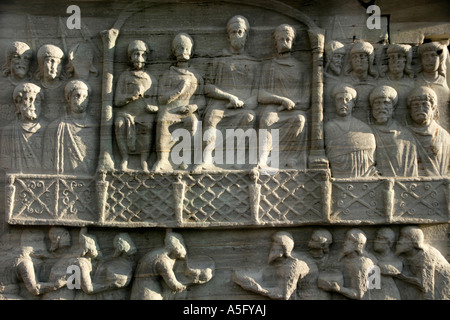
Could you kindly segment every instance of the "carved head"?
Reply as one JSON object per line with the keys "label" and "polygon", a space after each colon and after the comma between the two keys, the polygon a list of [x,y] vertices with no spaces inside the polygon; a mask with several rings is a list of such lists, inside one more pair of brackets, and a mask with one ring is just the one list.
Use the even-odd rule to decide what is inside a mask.
{"label": "carved head", "polygon": [[415,124],[420,125],[429,125],[433,120],[437,120],[439,116],[437,105],[437,96],[433,89],[424,86],[413,89],[408,96],[407,101],[408,106],[411,118]]}
{"label": "carved head", "polygon": [[61,227],[51,227],[49,231],[50,247],[49,251],[53,252],[59,248],[63,248],[68,247],[71,245],[71,239],[69,231],[65,228]]}
{"label": "carved head", "polygon": [[380,228],[377,233],[376,238],[373,243],[373,247],[376,252],[388,252],[394,244],[395,240],[395,235],[394,231],[390,228],[384,227],[386,228]]}
{"label": "carved head", "polygon": [[355,42],[350,51],[350,65],[347,71],[347,75],[353,72],[360,74],[366,73],[375,77],[379,76],[374,68],[373,64],[375,56],[374,53],[374,49],[372,45],[368,42],[363,41]]}
{"label": "carved head", "polygon": [[343,63],[343,59],[345,55],[346,50],[344,45],[340,42],[336,41],[330,41],[325,47],[325,56],[326,60],[325,71],[330,71],[337,76],[341,74]]}
{"label": "carved head", "polygon": [[39,117],[41,112],[41,104],[43,100],[43,94],[40,87],[32,83],[22,83],[15,87],[13,94],[13,98],[18,114],[22,121],[27,122],[32,122],[36,121]]}
{"label": "carved head", "polygon": [[46,44],[39,48],[37,55],[38,65],[37,80],[46,80],[51,81],[57,79],[62,79],[64,75],[62,71],[62,68],[64,56],[64,52],[58,47],[50,44]]}
{"label": "carved head", "polygon": [[237,51],[244,49],[248,35],[250,27],[248,20],[244,16],[238,15],[231,18],[228,22],[226,27],[228,39],[232,48]]}
{"label": "carved head", "polygon": [[137,251],[137,249],[134,243],[128,233],[121,233],[117,235],[116,235],[113,241],[113,243],[115,250],[114,256],[120,256],[123,254],[129,256],[134,255]]}
{"label": "carved head", "polygon": [[367,240],[367,238],[365,234],[362,230],[355,228],[354,229],[350,229],[346,234],[346,236],[343,247],[343,254],[346,255],[355,252],[359,255],[361,255],[364,253]]}
{"label": "carved head", "polygon": [[398,102],[398,96],[397,91],[393,88],[389,86],[379,86],[374,89],[370,94],[369,99],[371,107],[373,117],[378,124],[384,124],[388,122],[392,118],[393,114]]}
{"label": "carved head", "polygon": [[80,232],[79,239],[79,241],[81,249],[81,256],[87,256],[93,258],[97,258],[102,256],[102,254],[100,250],[96,236],[91,234],[88,234],[86,228],[82,228]]}
{"label": "carved head", "polygon": [[175,36],[172,42],[172,52],[178,61],[189,61],[191,57],[194,43],[193,40],[190,35],[189,35],[185,33],[179,33],[179,34]]}
{"label": "carved head", "polygon": [[88,105],[89,99],[89,95],[91,91],[89,84],[84,81],[80,80],[72,80],[67,83],[65,87],[65,98],[69,105],[70,111],[75,114],[78,114],[86,112]]}
{"label": "carved head", "polygon": [[390,74],[395,74],[393,75],[401,74],[401,75],[405,74],[412,79],[413,75],[412,62],[412,48],[410,45],[398,44],[390,44],[386,50],[386,54],[388,57],[388,63],[387,67]]}
{"label": "carved head", "polygon": [[19,41],[15,41],[8,46],[6,50],[6,62],[3,68],[3,74],[6,76],[11,75],[12,78],[16,80],[22,80],[26,78],[31,79],[31,71],[30,69],[32,57],[32,51],[28,44]]}
{"label": "carved head", "polygon": [[269,255],[268,262],[270,263],[278,259],[285,257],[291,257],[291,254],[294,247],[294,241],[292,235],[287,232],[282,231],[275,233],[272,237],[272,244]]}
{"label": "carved head", "polygon": [[311,254],[315,257],[321,257],[329,252],[329,246],[331,245],[332,241],[332,235],[328,230],[324,229],[317,229],[312,232],[311,238],[308,244]]}
{"label": "carved head", "polygon": [[441,76],[446,76],[446,69],[445,58],[446,54],[445,47],[441,44],[437,42],[428,42],[430,43],[425,43],[419,46],[418,51],[421,63],[421,71],[428,72],[432,73],[437,71]]}
{"label": "carved head", "polygon": [[338,84],[333,88],[332,95],[336,112],[339,117],[345,117],[350,116],[354,107],[356,103],[357,93],[356,89],[352,86],[347,84]]}
{"label": "carved head", "polygon": [[281,54],[286,53],[291,51],[293,46],[296,35],[296,33],[295,29],[291,26],[287,24],[282,24],[275,29],[273,34],[275,41],[278,54]]}
{"label": "carved head", "polygon": [[140,70],[144,68],[145,64],[147,61],[149,53],[149,49],[147,45],[144,41],[140,40],[134,40],[128,45],[127,52],[129,60],[132,65],[133,69],[138,70]]}
{"label": "carved head", "polygon": [[69,76],[73,76],[80,79],[86,80],[89,78],[90,72],[97,76],[98,72],[93,64],[94,54],[90,46],[86,43],[78,43],[70,49],[68,53],[68,61],[67,72]]}
{"label": "carved head", "polygon": [[408,226],[401,229],[400,233],[400,237],[396,245],[396,254],[398,255],[403,253],[407,253],[415,249],[424,249],[424,235],[421,229],[417,227],[413,226]]}
{"label": "carved head", "polygon": [[180,234],[168,231],[166,235],[165,240],[165,245],[170,255],[171,256],[176,259],[183,259],[185,258],[187,253],[183,238]]}

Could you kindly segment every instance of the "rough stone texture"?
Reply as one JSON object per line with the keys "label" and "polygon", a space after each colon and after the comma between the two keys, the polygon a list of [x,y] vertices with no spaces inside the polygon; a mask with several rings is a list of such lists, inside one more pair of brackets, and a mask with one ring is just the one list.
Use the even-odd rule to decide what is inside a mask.
{"label": "rough stone texture", "polygon": [[[367,29],[367,1],[195,1],[77,1],[81,11],[81,29],[67,29],[67,4],[56,0],[4,1],[0,6],[0,63],[6,66],[0,81],[1,177],[0,196],[0,299],[439,299],[450,299],[449,178],[450,144],[448,112],[449,82],[449,1],[374,1],[381,8],[380,29]],[[226,129],[279,129],[280,168],[267,167],[267,156],[274,153],[275,140],[259,135],[237,150],[268,151],[255,162],[212,164],[207,161],[194,162],[197,153],[219,139],[216,132],[204,145],[197,138],[198,126],[219,128],[225,135]],[[227,21],[238,15],[247,18],[250,28],[243,48],[236,32],[234,47],[227,39]],[[168,128],[185,128],[183,142],[192,139],[186,162],[161,161],[180,144]],[[12,47],[25,64],[31,56],[30,74],[9,71],[7,53]],[[437,53],[442,63],[438,72],[422,63],[423,52]],[[424,123],[408,112],[414,102],[430,105]],[[392,115],[378,117],[370,111],[376,104],[396,108]],[[402,80],[394,80],[394,61],[403,60]],[[436,98],[422,89],[408,101],[409,94],[422,85],[433,88]],[[52,78],[42,63],[47,56],[47,65],[61,65]],[[245,19],[237,18],[228,30],[246,28]],[[342,69],[330,69],[333,53]],[[359,73],[354,60],[366,62]],[[439,110],[439,119],[432,121],[435,108]],[[341,114],[339,106],[351,110]],[[437,80],[421,82],[422,77]]]}

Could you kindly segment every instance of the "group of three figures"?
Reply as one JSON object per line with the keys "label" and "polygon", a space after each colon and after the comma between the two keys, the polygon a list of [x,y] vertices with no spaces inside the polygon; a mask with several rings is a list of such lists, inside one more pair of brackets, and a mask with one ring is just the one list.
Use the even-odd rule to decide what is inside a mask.
{"label": "group of three figures", "polygon": [[[153,141],[152,136],[155,128],[155,145],[157,160],[153,167],[154,172],[175,170],[170,158],[170,152],[179,140],[174,138],[173,133],[179,127],[188,131],[191,139],[198,133],[203,134],[203,161],[177,164],[182,169],[187,169],[188,165],[194,163],[191,171],[213,170],[218,169],[214,152],[220,144],[218,133],[224,138],[226,129],[256,129],[258,103],[266,106],[259,123],[259,129],[280,129],[280,154],[286,155],[287,161],[280,160],[280,166],[286,165],[297,168],[306,168],[307,120],[306,111],[309,107],[309,85],[308,74],[302,64],[291,56],[295,34],[295,29],[288,25],[280,25],[274,32],[277,51],[277,56],[262,69],[262,76],[257,60],[247,55],[244,50],[250,27],[246,18],[242,16],[235,16],[228,21],[227,32],[230,48],[224,50],[213,62],[206,80],[189,65],[194,41],[187,33],[181,33],[175,36],[172,42],[172,52],[177,61],[158,81],[144,69],[149,50],[147,45],[141,40],[132,41],[128,47],[128,56],[132,66],[121,74],[118,81],[115,96],[115,133],[121,157],[120,169],[127,170],[129,165],[129,155],[135,154],[140,155],[141,169],[148,171],[148,159]],[[268,133],[265,147],[259,159],[260,165],[266,165],[271,148],[271,137]],[[210,98],[207,103],[205,96]]]}

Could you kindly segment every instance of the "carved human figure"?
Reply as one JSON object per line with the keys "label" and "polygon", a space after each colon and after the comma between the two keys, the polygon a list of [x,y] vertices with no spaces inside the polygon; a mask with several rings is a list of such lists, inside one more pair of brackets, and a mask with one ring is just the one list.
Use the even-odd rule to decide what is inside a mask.
{"label": "carved human figure", "polygon": [[352,109],[354,108],[357,97],[357,91],[351,86],[346,84],[342,84],[336,86],[333,90],[332,95],[334,102],[336,113],[336,118],[325,123],[325,139],[326,151],[330,164],[332,175],[336,178],[345,178],[368,177],[376,175],[375,160],[376,140],[371,128],[364,122],[352,116]]}
{"label": "carved human figure", "polygon": [[[187,33],[180,33],[173,38],[172,45],[172,52],[177,61],[175,65],[170,67],[168,71],[162,75],[159,84],[158,95],[159,109],[157,117],[156,140],[156,149],[157,161],[152,169],[156,172],[169,171],[173,171],[174,167],[184,169],[194,162],[192,160],[188,163],[172,163],[169,159],[170,152],[179,141],[171,136],[175,129],[182,129],[187,130],[189,136],[192,140],[198,129],[199,114],[202,114],[205,104],[205,99],[203,94],[204,88],[204,79],[189,65],[194,44],[192,39]],[[191,156],[195,153],[190,152]],[[193,150],[185,150],[188,152]]]}
{"label": "carved human figure", "polygon": [[450,264],[440,251],[430,245],[425,243],[423,231],[419,228],[415,226],[408,226],[401,229],[400,234],[400,238],[397,243],[396,248],[396,254],[401,255],[405,257],[408,268],[404,269],[402,273],[398,275],[398,278],[414,285],[418,287],[423,294],[422,298],[426,300],[450,300]]}
{"label": "carved human figure", "polygon": [[96,76],[99,74],[96,68],[93,63],[94,53],[89,44],[84,42],[80,42],[71,47],[68,53],[67,76],[87,81],[91,73]]}
{"label": "carved human figure", "polygon": [[376,166],[380,175],[390,177],[409,177],[418,175],[417,149],[414,136],[409,130],[398,123],[393,117],[394,111],[397,107],[398,97],[396,90],[388,86],[377,86],[371,93],[369,97],[374,121],[372,128],[376,141],[376,158],[377,162]]}
{"label": "carved human figure", "polygon": [[354,43],[350,51],[350,55],[349,64],[346,69],[346,76],[344,81],[354,87],[357,92],[358,96],[354,109],[354,117],[368,123],[370,112],[369,100],[368,98],[370,93],[376,85],[378,73],[374,66],[374,61],[375,57],[374,48],[369,42],[359,41]]}
{"label": "carved human figure", "polygon": [[95,294],[91,293],[86,293],[82,290],[77,292],[76,299],[79,300],[95,299],[100,300],[125,300],[129,299],[129,294],[127,286],[131,283],[135,265],[134,256],[138,250],[128,233],[121,233],[116,235],[113,241],[114,252],[112,256],[101,260],[97,266],[95,272],[92,276],[92,281],[98,285],[101,284],[110,288],[110,289]]}
{"label": "carved human figure", "polygon": [[284,24],[277,27],[273,34],[276,46],[276,56],[263,66],[259,88],[258,102],[261,106],[261,116],[259,124],[259,129],[267,130],[267,135],[263,135],[262,149],[259,158],[259,164],[262,168],[267,166],[268,158],[274,146],[272,130],[279,130],[279,168],[292,168],[303,169],[307,168],[308,144],[308,112],[310,105],[310,85],[309,72],[303,64],[292,56],[293,47],[296,31],[292,26]]}
{"label": "carved human figure", "polygon": [[344,67],[344,58],[346,53],[346,49],[343,43],[334,40],[327,43],[325,47],[325,55],[324,78],[324,107],[325,105],[324,114],[324,120],[327,121],[331,119],[335,116],[331,94],[333,88],[341,81],[342,70]]}
{"label": "carved human figure", "polygon": [[120,170],[127,170],[129,162],[129,155],[140,154],[140,165],[142,170],[148,171],[148,165],[147,161],[150,154],[153,142],[155,117],[158,110],[157,103],[157,89],[158,87],[156,78],[145,70],[145,66],[148,61],[149,49],[146,43],[140,40],[134,40],[128,46],[127,50],[131,68],[123,72],[119,77],[116,88],[115,97],[115,134],[120,154],[122,159],[120,165]]}
{"label": "carved human figure", "polygon": [[446,130],[450,130],[450,121],[449,106],[450,90],[446,78],[446,57],[448,56],[448,52],[444,45],[443,45],[438,42],[428,42],[430,43],[425,43],[419,46],[418,50],[421,66],[421,68],[417,76],[416,82],[416,86],[426,86],[431,88],[435,91],[437,98],[437,105],[439,112],[439,116],[438,123]]}
{"label": "carved human figure", "polygon": [[377,232],[376,237],[373,243],[373,249],[375,253],[375,257],[378,259],[377,265],[380,269],[380,285],[378,289],[372,291],[372,300],[401,300],[401,296],[393,277],[401,273],[403,266],[402,261],[394,254],[393,247],[395,243],[395,234],[391,228],[384,227],[379,229]]}
{"label": "carved human figure", "polygon": [[0,163],[1,167],[8,171],[27,172],[42,168],[42,159],[44,132],[47,122],[40,117],[43,99],[43,95],[40,87],[32,83],[22,83],[15,87],[13,94],[13,100],[16,107],[16,119],[3,128],[0,140]]}
{"label": "carved human figure", "polygon": [[45,282],[39,281],[38,270],[36,270],[36,264],[40,259],[40,255],[35,252],[35,247],[39,242],[43,242],[44,238],[42,232],[35,232],[31,230],[24,230],[21,235],[19,247],[16,251],[2,253],[0,268],[0,281],[1,285],[0,296],[0,300],[22,300],[26,298],[21,291],[21,283],[26,288],[27,292],[35,296],[40,296],[48,292],[57,290],[66,284],[65,277],[61,277],[53,281]]}
{"label": "carved human figure", "polygon": [[[204,146],[204,155],[203,164],[195,170],[218,169],[213,163],[213,153],[216,146],[220,147],[226,136],[226,129],[241,129],[245,131],[255,127],[258,88],[259,74],[259,62],[245,53],[245,46],[249,33],[250,25],[245,17],[239,15],[231,18],[227,24],[227,37],[229,44],[229,49],[224,49],[218,58],[214,59],[206,81],[205,93],[210,99],[203,118]],[[220,131],[222,139],[216,139],[216,130]],[[219,158],[221,162],[219,167],[228,168]],[[234,150],[229,151],[234,154]]]}
{"label": "carved human figure", "polygon": [[202,284],[208,282],[212,277],[212,270],[208,268],[204,270],[192,270],[188,268],[185,271],[186,278],[190,279],[190,283],[182,283],[178,280],[174,270],[175,263],[180,260],[186,260],[187,252],[183,237],[179,234],[171,231],[167,231],[164,242],[164,248],[153,250],[143,256],[138,263],[134,274],[134,278],[131,295],[131,300],[166,300],[172,298],[174,292],[177,293],[185,291],[190,284]]}
{"label": "carved human figure", "polygon": [[5,64],[2,69],[4,76],[9,78],[9,81],[15,86],[22,82],[27,82],[32,79],[31,69],[31,65],[33,53],[29,45],[24,42],[19,41],[15,41],[10,43],[6,50]]}
{"label": "carved human figure", "polygon": [[376,258],[369,254],[366,250],[367,237],[362,230],[355,228],[349,230],[346,235],[341,255],[344,259],[344,285],[340,284],[336,281],[323,282],[319,282],[320,287],[325,290],[339,293],[350,299],[365,300],[371,300],[371,293],[368,287],[368,278],[370,273],[373,269],[377,262]]}
{"label": "carved human figure", "polygon": [[98,125],[88,113],[89,96],[91,92],[90,85],[81,80],[73,80],[68,82],[65,88],[65,96],[68,107],[65,115],[49,124],[46,132],[44,156],[44,168],[61,173],[94,174],[97,163],[99,143],[98,136]]}
{"label": "carved human figure", "polygon": [[274,273],[266,278],[260,276],[261,270],[254,272],[248,272],[239,270],[235,270],[233,277],[233,281],[244,289],[274,299],[284,300],[295,299],[298,282],[308,274],[309,268],[307,264],[293,254],[294,242],[292,235],[287,232],[279,231],[272,236],[272,243],[268,258],[269,268]]}
{"label": "carved human figure", "polygon": [[59,47],[49,44],[47,44],[40,47],[37,53],[38,68],[35,74],[35,79],[38,80],[42,88],[43,88],[46,100],[46,107],[44,111],[45,117],[51,120],[55,119],[62,115],[61,105],[62,105],[64,101],[63,96],[64,88],[63,84],[65,83],[66,77],[65,71],[63,67],[65,56],[64,52]]}
{"label": "carved human figure", "polygon": [[403,125],[406,125],[410,123],[409,113],[407,107],[407,97],[409,93],[414,87],[414,73],[412,67],[412,46],[401,44],[389,44],[386,51],[388,63],[380,73],[381,77],[379,81],[379,85],[386,85],[395,89],[398,94],[398,103],[393,117]]}
{"label": "carved human figure", "polygon": [[437,97],[433,89],[426,87],[418,87],[412,91],[408,97],[408,105],[413,124],[409,128],[413,133],[417,141],[417,146],[419,165],[419,175],[434,176],[446,175],[449,171],[450,159],[450,134],[441,126],[436,122],[437,112]]}
{"label": "carved human figure", "polygon": [[309,268],[309,272],[298,282],[297,295],[299,300],[329,300],[331,297],[330,293],[318,287],[318,281],[320,273],[328,269],[329,269],[330,247],[333,240],[332,234],[328,230],[320,228],[314,230],[308,243],[308,253],[302,255],[302,260],[306,262]]}

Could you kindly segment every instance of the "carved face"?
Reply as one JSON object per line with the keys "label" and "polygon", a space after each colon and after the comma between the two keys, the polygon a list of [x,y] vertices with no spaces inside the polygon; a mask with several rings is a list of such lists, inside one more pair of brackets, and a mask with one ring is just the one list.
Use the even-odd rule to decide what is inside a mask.
{"label": "carved face", "polygon": [[389,97],[383,97],[385,96],[381,97],[375,98],[372,104],[372,114],[378,124],[384,124],[388,122],[392,117],[394,109],[394,107],[392,101]]}
{"label": "carved face", "polygon": [[72,112],[78,114],[83,113],[87,110],[88,102],[88,90],[87,90],[83,88],[77,88],[72,92],[69,98],[69,102],[70,108]]}
{"label": "carved face", "polygon": [[351,61],[352,69],[356,72],[367,72],[369,67],[369,58],[367,54],[365,53],[353,53],[351,56]]}
{"label": "carved face", "polygon": [[377,233],[377,236],[373,244],[374,251],[378,252],[382,252],[386,251],[390,249],[390,239],[381,233]]}
{"label": "carved face", "polygon": [[440,61],[439,56],[436,51],[429,51],[422,53],[421,58],[422,67],[425,72],[434,72],[438,70]]}
{"label": "carved face", "polygon": [[21,51],[22,50],[17,50],[11,57],[10,67],[10,71],[13,76],[17,78],[22,79],[26,76],[29,71],[32,55],[31,50]]}
{"label": "carved face", "polygon": [[412,101],[411,100],[410,107],[410,114],[412,119],[416,124],[423,125],[429,124],[432,120],[434,116],[435,109],[431,101],[425,96],[421,97],[418,97]]}
{"label": "carved face", "polygon": [[16,106],[20,113],[23,120],[28,121],[33,121],[37,120],[41,112],[41,108],[40,99],[36,93],[32,92],[24,92],[15,99]]}
{"label": "carved face", "polygon": [[145,65],[147,59],[147,55],[146,51],[142,50],[137,50],[133,51],[130,57],[130,59],[134,69],[137,70],[141,70]]}
{"label": "carved face", "polygon": [[344,54],[340,53],[334,53],[331,59],[329,67],[334,74],[339,75],[340,75],[342,67]]}
{"label": "carved face", "polygon": [[273,242],[269,253],[268,262],[270,263],[279,259],[283,257],[284,255],[283,247],[281,243],[277,241],[276,241],[274,242]]}
{"label": "carved face", "polygon": [[246,43],[247,37],[247,32],[244,27],[243,27],[238,24],[235,24],[228,32],[228,39],[232,48],[236,50],[240,50],[244,48]]}
{"label": "carved face", "polygon": [[184,40],[185,41],[180,41],[175,45],[174,50],[174,54],[178,62],[179,61],[189,61],[191,56],[192,48],[192,44],[190,41]]}
{"label": "carved face", "polygon": [[293,44],[294,37],[288,32],[286,31],[280,31],[276,36],[276,45],[278,54],[290,52],[292,48]]}
{"label": "carved face", "polygon": [[408,252],[414,249],[415,245],[413,241],[410,236],[404,234],[402,235],[401,235],[396,245],[396,252],[395,252],[397,255],[405,252]]}
{"label": "carved face", "polygon": [[389,71],[393,74],[398,74],[403,73],[406,65],[406,57],[404,54],[400,53],[391,53],[389,54],[388,67]]}
{"label": "carved face", "polygon": [[355,104],[355,102],[351,95],[352,94],[346,93],[348,92],[345,92],[341,93],[337,93],[335,96],[334,101],[335,99],[335,104],[336,114],[341,117],[345,117],[350,115]]}
{"label": "carved face", "polygon": [[50,57],[45,57],[43,65],[44,76],[46,79],[53,80],[59,77],[61,73],[62,69],[62,62],[60,58],[53,57],[49,56]]}

